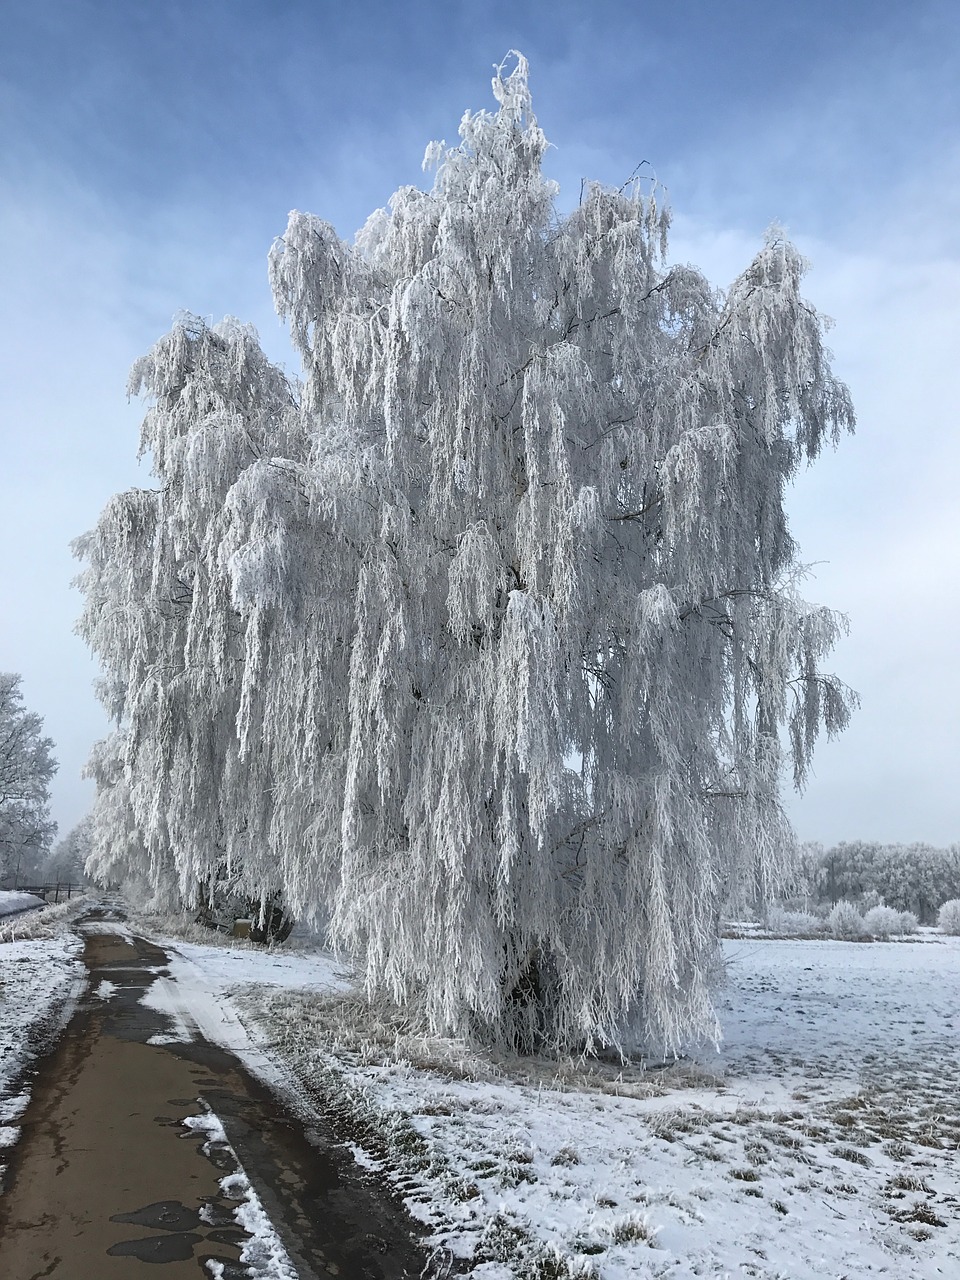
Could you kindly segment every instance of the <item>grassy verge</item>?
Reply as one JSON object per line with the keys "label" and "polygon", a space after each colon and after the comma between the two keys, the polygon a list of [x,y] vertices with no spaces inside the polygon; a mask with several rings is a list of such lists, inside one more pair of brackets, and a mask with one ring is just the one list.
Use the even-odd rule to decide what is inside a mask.
{"label": "grassy verge", "polygon": [[57,937],[70,927],[79,915],[90,906],[90,899],[85,895],[72,897],[64,903],[15,916],[4,923],[0,923],[0,943],[22,940],[51,939]]}
{"label": "grassy verge", "polygon": [[[591,1262],[566,1256],[536,1240],[525,1223],[502,1211],[487,1212],[479,1187],[453,1169],[441,1151],[418,1131],[405,1111],[388,1109],[350,1075],[350,1067],[409,1062],[405,1048],[416,1058],[416,1067],[461,1079],[487,1078],[499,1068],[460,1045],[448,1045],[419,1036],[396,1011],[385,1007],[373,1013],[362,999],[326,998],[302,991],[273,992],[256,989],[239,998],[245,1021],[254,1025],[291,1070],[313,1107],[345,1141],[352,1144],[387,1177],[415,1216],[429,1226],[429,1242],[434,1248],[434,1275],[442,1276],[464,1274],[483,1263],[501,1264],[515,1280],[595,1280],[599,1272]],[[454,1235],[473,1239],[473,1253],[469,1258],[457,1257],[446,1243]]]}

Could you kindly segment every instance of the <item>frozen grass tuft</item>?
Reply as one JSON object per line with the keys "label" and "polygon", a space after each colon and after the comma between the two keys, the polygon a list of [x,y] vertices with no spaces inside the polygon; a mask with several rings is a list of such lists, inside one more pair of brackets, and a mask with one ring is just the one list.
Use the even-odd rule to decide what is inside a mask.
{"label": "frozen grass tuft", "polygon": [[25,940],[50,939],[60,936],[90,904],[90,899],[85,895],[75,896],[64,903],[38,910],[27,915],[15,917],[4,924],[0,925],[0,943]]}
{"label": "frozen grass tuft", "polygon": [[617,1245],[640,1242],[645,1244],[652,1248],[657,1248],[658,1228],[652,1224],[648,1215],[635,1212],[617,1220],[608,1228],[611,1241]]}
{"label": "frozen grass tuft", "polygon": [[576,1150],[568,1146],[559,1149],[550,1160],[551,1165],[556,1166],[571,1167],[580,1163],[580,1157]]}

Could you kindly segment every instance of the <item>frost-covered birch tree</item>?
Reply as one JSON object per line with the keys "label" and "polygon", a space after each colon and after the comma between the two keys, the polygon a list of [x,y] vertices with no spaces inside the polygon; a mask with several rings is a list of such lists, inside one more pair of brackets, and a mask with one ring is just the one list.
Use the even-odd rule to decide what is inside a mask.
{"label": "frost-covered birch tree", "polygon": [[[783,771],[802,786],[818,734],[844,728],[853,696],[820,666],[844,624],[839,616],[799,598],[801,568],[783,506],[789,479],[854,422],[847,391],[831,374],[819,315],[801,296],[802,258],[778,231],[726,292],[666,258],[668,215],[655,190],[586,186],[575,210],[561,217],[555,186],[541,172],[546,141],[532,111],[525,60],[494,77],[497,110],[463,116],[459,145],[431,144],[432,189],[402,188],[348,245],[321,219],[295,212],[269,259],[274,297],[304,364],[304,394],[289,415],[279,389],[266,415],[283,439],[248,450],[243,431],[200,430],[208,411],[164,356],[137,377],[156,400],[145,442],[167,480],[142,513],[139,498],[100,524],[108,558],[131,520],[152,521],[151,602],[120,643],[118,714],[130,722],[129,760],[141,751],[138,722],[150,725],[132,792],[144,829],[193,875],[223,830],[205,814],[211,786],[236,798],[254,837],[241,850],[302,914],[329,913],[332,936],[362,963],[368,987],[420,1005],[434,1029],[527,1048],[616,1043],[631,1026],[671,1048],[716,1028],[708,986],[721,902],[745,879],[761,894],[778,879],[792,839],[778,798]],[[187,596],[160,643],[139,632],[185,580]],[[210,422],[240,423],[233,384]],[[172,755],[166,721],[194,726]],[[142,682],[161,713],[140,713]],[[196,666],[184,661],[196,616]]]}

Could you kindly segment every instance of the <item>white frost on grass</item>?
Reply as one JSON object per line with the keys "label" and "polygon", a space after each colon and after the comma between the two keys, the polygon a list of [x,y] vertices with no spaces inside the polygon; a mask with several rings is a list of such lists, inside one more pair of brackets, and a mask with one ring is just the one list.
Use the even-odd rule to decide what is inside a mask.
{"label": "white frost on grass", "polygon": [[18,941],[59,938],[76,917],[90,905],[86,895],[79,895],[59,904],[17,914],[0,917],[0,944]]}
{"label": "white frost on grass", "polygon": [[[572,1271],[611,1280],[749,1276],[757,1280],[819,1280],[875,1274],[895,1280],[960,1273],[960,951],[960,938],[934,946],[824,941],[727,943],[729,985],[721,999],[725,1046],[655,1075],[664,1096],[642,1096],[627,1068],[607,1089],[576,1087],[574,1071],[556,1083],[523,1084],[471,1064],[463,1079],[454,1070],[424,1069],[392,1052],[338,1048],[308,1024],[310,1002],[278,996],[254,1006],[264,1036],[289,1053],[301,1080],[332,1071],[385,1135],[398,1134],[395,1149],[376,1153],[437,1247],[468,1258],[515,1226],[567,1261]],[[406,1116],[422,1142],[413,1159],[399,1117]],[[487,1261],[473,1270],[474,1279],[514,1274]]]}
{"label": "white frost on grass", "polygon": [[220,1186],[225,1196],[238,1202],[233,1211],[234,1221],[250,1236],[241,1246],[241,1261],[248,1267],[252,1280],[298,1280],[297,1273],[259,1198],[228,1139],[220,1119],[211,1110],[201,1115],[186,1117],[182,1123],[189,1128],[207,1134],[206,1151],[213,1143],[228,1150],[237,1168],[220,1180]]}

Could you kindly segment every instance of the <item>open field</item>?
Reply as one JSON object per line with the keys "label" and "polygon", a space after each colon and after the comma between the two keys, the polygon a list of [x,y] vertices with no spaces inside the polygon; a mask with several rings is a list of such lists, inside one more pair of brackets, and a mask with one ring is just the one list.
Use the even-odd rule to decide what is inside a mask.
{"label": "open field", "polygon": [[[441,1042],[426,1043],[385,1018],[374,1035],[345,1004],[289,991],[248,993],[244,1003],[320,1104],[340,1110],[363,1159],[397,1179],[443,1247],[489,1258],[477,1276],[547,1275],[550,1251],[567,1260],[567,1274],[666,1278],[748,1276],[762,1280],[879,1275],[914,1278],[957,1274],[960,1267],[960,945],[947,939],[919,943],[733,942],[726,944],[728,983],[719,1003],[727,1037],[723,1046],[651,1072],[637,1066],[584,1071],[575,1064],[494,1063]],[[530,1260],[518,1267],[517,1249]]]}

